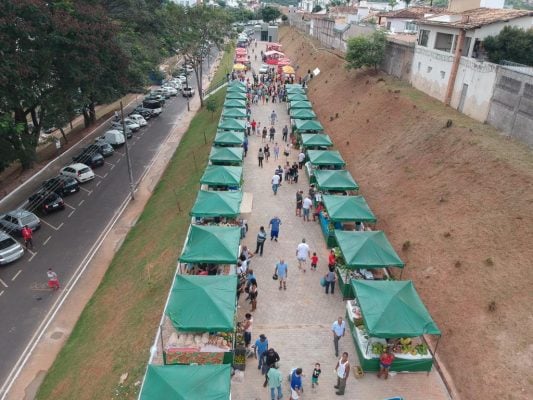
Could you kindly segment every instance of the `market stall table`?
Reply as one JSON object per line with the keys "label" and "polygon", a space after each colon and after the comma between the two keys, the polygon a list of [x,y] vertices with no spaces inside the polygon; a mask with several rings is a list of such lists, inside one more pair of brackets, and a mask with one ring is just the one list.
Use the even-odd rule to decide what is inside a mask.
{"label": "market stall table", "polygon": [[356,299],[346,302],[346,317],[349,324],[361,367],[365,371],[379,371],[379,357],[388,344],[394,347],[393,352],[395,357],[390,371],[406,372],[431,371],[433,359],[423,335],[435,335],[440,337],[441,333],[425,307],[414,287],[412,281],[353,281],[352,284]]}
{"label": "market stall table", "polygon": [[345,170],[315,170],[314,175],[317,183],[318,189],[328,194],[332,194],[340,192],[345,193],[353,191],[357,191],[359,187],[349,172]]}
{"label": "market stall table", "polygon": [[337,247],[337,242],[334,234],[336,229],[345,230],[344,224],[350,224],[350,229],[352,223],[370,223],[374,224],[377,221],[375,216],[369,207],[365,199],[361,196],[322,195],[322,202],[324,206],[324,210],[319,213],[319,220],[328,248]]}
{"label": "market stall table", "polygon": [[[405,264],[400,258],[382,231],[350,231],[334,230],[334,236],[344,260],[344,265],[337,265],[337,273],[339,281],[339,286],[343,294],[344,298],[353,298],[353,294],[351,291],[351,282],[359,279],[374,279],[375,270],[390,267],[394,267],[403,268]],[[385,274],[384,271],[377,272],[382,278]]]}
{"label": "market stall table", "polygon": [[209,161],[214,165],[242,165],[243,159],[244,151],[242,147],[212,147],[209,157]]}

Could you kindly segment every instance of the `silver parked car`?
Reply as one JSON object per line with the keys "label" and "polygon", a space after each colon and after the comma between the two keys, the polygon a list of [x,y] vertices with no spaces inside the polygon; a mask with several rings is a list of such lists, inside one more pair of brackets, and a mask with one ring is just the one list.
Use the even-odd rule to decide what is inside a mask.
{"label": "silver parked car", "polygon": [[8,264],[17,260],[23,256],[24,252],[23,246],[9,235],[5,233],[0,231],[0,265]]}
{"label": "silver parked car", "polygon": [[31,212],[21,209],[12,211],[0,216],[0,228],[9,233],[14,235],[21,236],[22,228],[26,225],[34,231],[40,228],[40,219],[36,215]]}

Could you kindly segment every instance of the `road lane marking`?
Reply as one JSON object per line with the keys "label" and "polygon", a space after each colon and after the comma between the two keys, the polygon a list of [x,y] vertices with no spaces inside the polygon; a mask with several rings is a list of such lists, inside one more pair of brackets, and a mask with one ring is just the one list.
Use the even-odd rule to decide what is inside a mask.
{"label": "road lane marking", "polygon": [[28,262],[31,262],[33,258],[37,255],[37,252],[31,252],[32,255],[31,256],[28,260]]}
{"label": "road lane marking", "polygon": [[80,201],[78,205],[79,206],[80,206],[86,201],[84,199]]}
{"label": "road lane marking", "polygon": [[11,281],[15,281],[15,280],[22,271],[23,270],[19,270],[13,277],[11,280]]}
{"label": "road lane marking", "polygon": [[95,175],[95,176],[101,179],[104,179],[107,174],[103,176],[96,174]]}
{"label": "road lane marking", "polygon": [[51,236],[50,236],[43,242],[43,246],[47,244],[47,243],[51,238]]}
{"label": "road lane marking", "polygon": [[121,160],[123,158],[119,158],[119,160],[118,158],[116,163],[118,164]]}
{"label": "road lane marking", "polygon": [[98,187],[101,183],[101,181],[99,181],[96,183],[96,187]]}
{"label": "road lane marking", "polygon": [[115,166],[115,164],[111,164],[110,170],[113,170]]}
{"label": "road lane marking", "polygon": [[74,209],[68,214],[68,218],[70,218],[76,210]]}
{"label": "road lane marking", "polygon": [[49,223],[42,219],[41,218],[41,222],[42,222],[56,231],[58,231],[64,224],[63,222],[57,227]]}
{"label": "road lane marking", "polygon": [[69,204],[65,202],[64,201],[64,205],[73,210],[75,210],[75,207],[74,207]]}
{"label": "road lane marking", "polygon": [[115,153],[120,154],[122,156],[125,154],[117,150],[115,150]]}
{"label": "road lane marking", "polygon": [[6,288],[8,288],[8,286],[1,278],[0,280],[0,284],[1,284]]}
{"label": "road lane marking", "polygon": [[4,294],[4,290],[3,289],[0,293],[0,297],[1,296]]}
{"label": "road lane marking", "polygon": [[80,189],[86,192],[90,195],[92,192],[92,190],[89,190],[85,188],[81,187],[80,188]]}
{"label": "road lane marking", "polygon": [[106,164],[111,166],[112,169],[114,166],[114,164],[109,162],[105,161],[105,165]]}

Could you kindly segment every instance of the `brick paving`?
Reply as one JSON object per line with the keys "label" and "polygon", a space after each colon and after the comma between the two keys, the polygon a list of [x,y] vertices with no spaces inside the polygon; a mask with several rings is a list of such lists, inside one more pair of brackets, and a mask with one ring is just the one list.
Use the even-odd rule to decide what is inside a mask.
{"label": "brick paving", "polygon": [[[259,169],[257,155],[259,147],[263,145],[261,137],[252,135],[249,139],[249,150],[244,165],[244,191],[254,193],[253,212],[248,219],[249,231],[242,243],[254,251],[259,227],[263,225],[269,234],[268,221],[276,215],[282,220],[278,242],[266,240],[263,257],[255,256],[250,262],[258,281],[259,292],[257,309],[254,313],[253,343],[261,333],[266,335],[270,344],[280,355],[280,371],[286,377],[292,367],[302,367],[305,377],[303,399],[337,399],[333,386],[336,382],[334,368],[337,361],[334,352],[331,325],[339,315],[344,317],[345,304],[337,289],[334,295],[326,295],[319,282],[320,278],[327,270],[327,249],[318,222],[304,222],[302,218],[295,216],[295,193],[300,189],[307,193],[309,184],[306,174],[301,169],[298,184],[283,183],[275,197],[272,192],[270,183],[276,167],[284,164],[286,159],[283,155],[284,142],[280,139],[282,127],[290,122],[285,103],[252,105],[252,118],[268,127],[272,110],[276,111],[278,118],[275,140],[280,146],[280,160],[274,160],[273,155]],[[357,380],[352,373],[347,382],[345,398],[363,400],[383,399],[395,396],[402,396],[407,400],[437,400],[450,398],[439,375],[434,370],[430,373],[394,374],[386,381],[378,379],[373,372]],[[262,385],[264,379],[257,367],[257,361],[249,357],[242,382],[234,379],[232,383],[232,400],[270,399],[270,391]],[[319,257],[319,271],[298,271],[295,251],[302,238],[305,238],[310,247]],[[275,264],[283,257],[289,265],[287,291],[279,291],[277,281],[272,280]],[[351,366],[358,365],[357,353],[348,331],[339,343],[339,352],[348,351]],[[311,374],[316,362],[321,363],[320,385],[315,389],[311,388]],[[252,309],[241,295],[238,320],[243,321],[245,313]],[[284,398],[289,399],[290,395],[289,384],[285,378],[283,390]],[[288,161],[295,162],[299,151],[293,149]],[[256,52],[264,48],[264,43],[259,42]],[[259,66],[257,60],[254,67],[257,71]],[[364,196],[364,187],[361,192]]]}

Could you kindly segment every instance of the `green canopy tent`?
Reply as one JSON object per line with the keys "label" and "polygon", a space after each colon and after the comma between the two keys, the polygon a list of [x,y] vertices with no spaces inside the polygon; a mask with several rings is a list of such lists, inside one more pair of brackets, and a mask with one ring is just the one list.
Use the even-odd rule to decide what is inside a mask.
{"label": "green canopy tent", "polygon": [[374,223],[377,221],[375,216],[369,207],[363,196],[350,196],[328,195],[322,195],[322,201],[327,212],[330,220],[334,222],[365,222]]}
{"label": "green canopy tent", "polygon": [[185,263],[197,264],[201,263],[216,264],[237,264],[241,231],[240,227],[212,226],[207,226],[191,225],[185,246],[180,257],[180,262]]}
{"label": "green canopy tent", "polygon": [[243,196],[242,190],[233,192],[227,191],[205,191],[201,190],[198,193],[195,203],[192,208],[190,215],[198,218],[205,217],[226,217],[233,218],[238,216],[240,212],[240,208]]}
{"label": "green canopy tent", "polygon": [[326,147],[324,148],[332,147],[333,143],[329,135],[325,134],[302,134],[301,137],[302,141],[302,145],[304,149],[311,148],[321,148]]}
{"label": "green canopy tent", "polygon": [[219,165],[241,165],[243,161],[243,156],[244,152],[242,147],[212,147],[209,158],[212,164]]}
{"label": "green canopy tent", "polygon": [[209,186],[216,186],[241,187],[243,168],[240,166],[210,165],[208,165],[199,183],[205,184]]}
{"label": "green canopy tent", "polygon": [[230,400],[231,373],[231,366],[226,364],[200,365],[148,365],[139,400],[184,400],[191,399],[214,400]]}
{"label": "green canopy tent", "polygon": [[289,102],[298,101],[308,101],[308,98],[306,94],[300,93],[288,93],[287,96],[287,98]]}
{"label": "green canopy tent", "polygon": [[246,101],[242,100],[234,99],[229,99],[231,100],[226,100],[223,105],[224,108],[246,108]]}
{"label": "green canopy tent", "polygon": [[229,131],[217,131],[214,141],[214,144],[220,146],[242,146],[244,139],[244,131],[239,132]]}
{"label": "green canopy tent", "polygon": [[320,190],[325,191],[344,191],[351,190],[356,191],[359,189],[358,185],[353,178],[349,172],[345,170],[314,170],[314,176],[318,186]]}
{"label": "green canopy tent", "polygon": [[396,253],[383,231],[335,231],[335,236],[348,268],[353,269],[365,268],[363,269],[382,268],[391,266],[403,268],[405,264]]}
{"label": "green canopy tent", "polygon": [[[371,338],[387,338],[422,337],[426,334],[441,336],[441,332],[435,323],[419,296],[411,281],[393,281],[353,280],[351,283],[360,309],[367,335]],[[436,354],[438,340],[432,355],[427,354],[419,358],[408,357],[398,353],[390,369],[394,371],[430,371],[432,367],[434,354]],[[352,335],[363,371],[379,371],[379,359],[377,354],[371,359],[362,355],[368,353],[369,339],[367,349],[363,349],[362,343],[356,339],[358,334],[351,319],[347,318],[352,329]],[[381,339],[381,343],[385,343],[383,339]]]}
{"label": "green canopy tent", "polygon": [[245,121],[238,119],[223,119],[219,122],[218,126],[218,130],[236,131],[240,131],[244,132],[246,128],[246,124]]}
{"label": "green canopy tent", "polygon": [[227,87],[227,93],[246,93],[247,91],[246,87],[242,85],[232,85]]}
{"label": "green canopy tent", "polygon": [[290,110],[303,109],[312,109],[312,104],[308,101],[295,100],[290,102],[289,101],[289,106]]}
{"label": "green canopy tent", "polygon": [[237,80],[232,80],[228,82],[228,87],[239,86],[246,87],[246,84],[244,82]]}
{"label": "green canopy tent", "polygon": [[176,330],[188,332],[230,332],[234,331],[236,304],[237,274],[227,275],[204,276],[196,275],[177,275],[173,285],[165,312]]}
{"label": "green canopy tent", "polygon": [[308,150],[307,155],[312,166],[338,166],[342,167],[346,164],[339,152],[336,150]]}
{"label": "green canopy tent", "polygon": [[235,119],[243,119],[247,118],[247,115],[246,108],[224,108],[222,111],[222,117],[224,118]]}
{"label": "green canopy tent", "polygon": [[287,93],[296,92],[305,93],[306,91],[306,89],[299,84],[286,84],[285,87]]}
{"label": "green canopy tent", "polygon": [[307,120],[316,119],[316,113],[311,109],[291,109],[290,112],[290,118],[294,119]]}
{"label": "green canopy tent", "polygon": [[247,98],[246,93],[238,92],[230,92],[226,94],[226,100],[230,100],[234,99],[237,100],[241,100],[246,101]]}
{"label": "green canopy tent", "polygon": [[294,121],[294,128],[297,133],[311,132],[318,133],[323,133],[324,129],[321,123],[317,120],[301,120],[297,119],[295,120]]}

